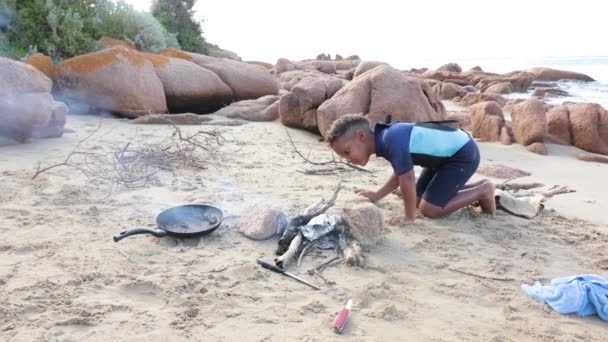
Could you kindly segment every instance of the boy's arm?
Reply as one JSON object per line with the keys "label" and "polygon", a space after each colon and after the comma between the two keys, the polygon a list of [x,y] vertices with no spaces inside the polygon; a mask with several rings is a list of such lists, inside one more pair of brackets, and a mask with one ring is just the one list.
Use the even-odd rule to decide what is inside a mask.
{"label": "boy's arm", "polygon": [[377,189],[376,193],[378,197],[378,200],[383,198],[389,194],[399,186],[399,177],[397,174],[393,173],[386,183],[378,190]]}
{"label": "boy's arm", "polygon": [[385,197],[399,186],[399,176],[393,173],[391,177],[388,180],[380,189],[375,192],[369,190],[359,189],[355,189],[355,193],[360,195],[366,197],[373,202],[376,202]]}
{"label": "boy's arm", "polygon": [[404,203],[405,218],[410,221],[414,222],[416,215],[416,195],[415,174],[413,169],[399,176],[398,177],[398,183],[401,189],[403,197]]}

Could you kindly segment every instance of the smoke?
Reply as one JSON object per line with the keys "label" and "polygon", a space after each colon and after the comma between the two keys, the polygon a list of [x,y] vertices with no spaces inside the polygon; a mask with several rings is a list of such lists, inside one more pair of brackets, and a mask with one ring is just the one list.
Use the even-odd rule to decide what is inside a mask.
{"label": "smoke", "polygon": [[10,25],[13,21],[15,16],[15,12],[14,5],[10,4],[5,1],[1,1],[0,4],[0,56],[6,56],[10,50],[10,46],[9,41],[7,34]]}
{"label": "smoke", "polygon": [[2,13],[0,13],[0,31],[3,31],[7,29],[10,22],[11,22],[10,18]]}
{"label": "smoke", "polygon": [[0,33],[4,32],[4,31],[8,30],[9,26],[12,22],[15,16],[15,11],[14,4],[12,4],[8,2],[3,1],[1,2],[0,3]]}

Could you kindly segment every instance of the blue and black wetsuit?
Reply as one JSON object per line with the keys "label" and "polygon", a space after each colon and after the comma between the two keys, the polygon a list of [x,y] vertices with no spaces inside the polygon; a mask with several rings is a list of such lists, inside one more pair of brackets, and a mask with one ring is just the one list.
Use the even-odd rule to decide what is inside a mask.
{"label": "blue and black wetsuit", "polygon": [[433,205],[444,207],[451,198],[459,191],[475,172],[480,162],[479,150],[477,144],[466,132],[443,124],[433,123],[395,123],[390,125],[378,123],[374,130],[376,155],[384,158],[390,162],[396,174],[401,175],[413,169],[414,164],[424,168],[418,179],[416,186],[417,195]]}

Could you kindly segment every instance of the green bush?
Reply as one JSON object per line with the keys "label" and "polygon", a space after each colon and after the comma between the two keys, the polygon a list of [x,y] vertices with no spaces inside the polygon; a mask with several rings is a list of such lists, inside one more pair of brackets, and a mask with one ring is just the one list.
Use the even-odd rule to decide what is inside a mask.
{"label": "green bush", "polygon": [[42,52],[57,61],[100,49],[99,38],[106,36],[131,42],[140,50],[155,52],[168,47],[180,48],[176,33],[171,33],[150,13],[136,11],[133,7],[121,0],[116,2],[112,0],[0,0],[0,55],[19,59],[33,52]]}

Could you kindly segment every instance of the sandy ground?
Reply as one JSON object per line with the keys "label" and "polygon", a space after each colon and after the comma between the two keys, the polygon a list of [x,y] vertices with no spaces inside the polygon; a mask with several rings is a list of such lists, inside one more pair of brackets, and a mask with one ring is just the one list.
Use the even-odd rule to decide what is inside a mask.
{"label": "sandy ground", "polygon": [[[97,117],[70,116],[68,126],[75,130],[61,138],[0,147],[0,341],[489,341],[606,341],[606,323],[595,317],[562,316],[522,293],[520,284],[583,273],[596,273],[608,277],[608,238],[606,165],[578,161],[570,156],[578,151],[572,148],[549,146],[550,157],[537,156],[517,146],[481,143],[482,165],[503,164],[532,173],[521,180],[570,186],[578,192],[558,196],[546,202],[549,209],[531,221],[500,212],[493,220],[472,209],[464,209],[441,220],[420,219],[410,227],[387,226],[379,244],[365,251],[369,269],[355,269],[340,265],[329,268],[322,274],[336,284],[318,292],[290,279],[259,268],[254,262],[259,256],[271,261],[277,240],[252,241],[237,233],[238,215],[246,206],[261,202],[274,203],[290,214],[333,192],[338,176],[312,176],[296,172],[312,168],[294,154],[283,126],[275,122],[220,128],[232,139],[215,159],[209,159],[205,170],[186,168],[156,175],[148,188],[121,190],[108,197],[108,186],[68,168],[57,168],[30,180],[39,160],[44,166],[63,160],[78,141],[97,128]],[[208,203],[222,208],[228,217],[217,231],[206,237],[191,239],[158,238],[139,235],[114,244],[112,236],[124,229],[140,226],[153,227],[155,216],[164,208],[189,203]],[[84,145],[88,151],[106,151],[131,141],[155,140],[172,131],[165,126],[136,126],[119,119],[103,119],[101,130]],[[367,167],[374,173],[343,172],[343,189],[336,204],[342,207],[358,199],[351,191],[356,187],[378,188],[391,171],[386,162],[373,159]],[[313,134],[291,130],[296,144],[314,160],[329,160],[329,149]],[[345,336],[334,335],[329,326],[348,298],[353,298],[354,307]],[[328,254],[307,256],[302,266],[290,269],[321,285],[323,280],[306,275],[305,271],[332,256]],[[392,195],[378,203],[387,219],[403,210],[399,199]]]}

